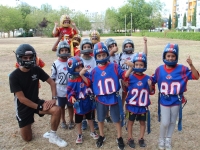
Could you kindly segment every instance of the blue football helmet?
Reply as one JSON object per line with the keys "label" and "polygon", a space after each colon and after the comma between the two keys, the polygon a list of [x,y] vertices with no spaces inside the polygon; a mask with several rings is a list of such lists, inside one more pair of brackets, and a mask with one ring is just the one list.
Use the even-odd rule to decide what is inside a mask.
{"label": "blue football helmet", "polygon": [[[80,44],[80,46],[81,54],[92,53],[93,53],[93,46],[92,42],[88,39],[83,39]],[[83,50],[83,47],[85,44],[89,44],[91,47],[91,49],[87,49]]]}
{"label": "blue football helmet", "polygon": [[[70,46],[67,41],[60,41],[57,47],[57,53],[56,51],[57,56],[62,58],[63,57],[67,57],[71,56],[70,50]],[[68,53],[60,54],[60,50],[63,48],[67,48],[68,49]]]}
{"label": "blue football helmet", "polygon": [[[131,51],[134,52],[134,44],[132,40],[130,39],[125,39],[122,44],[122,51],[125,52]],[[127,44],[131,44],[132,46],[132,48],[125,48],[126,43]]]}
{"label": "blue football helmet", "polygon": [[[110,56],[109,58],[109,52],[106,46],[103,42],[99,42],[95,44],[94,47],[94,55],[96,62],[100,64],[105,63],[108,61],[109,61]],[[103,53],[104,51],[107,55],[107,57],[106,58],[101,60],[97,60],[97,56],[96,58],[97,54]]]}
{"label": "blue football helmet", "polygon": [[84,67],[82,59],[78,56],[74,56],[74,57],[69,58],[67,62],[67,68],[69,73],[73,75],[79,75],[79,72],[75,72],[75,68],[80,65],[82,65]]}
{"label": "blue football helmet", "polygon": [[[29,69],[34,66],[36,65],[36,52],[35,50],[31,45],[27,44],[21,44],[16,50],[15,54],[16,54],[17,63],[21,66],[25,67],[25,68]],[[22,56],[28,56],[31,55],[32,57],[32,59],[30,60],[22,60]]]}
{"label": "blue football helmet", "polygon": [[115,44],[117,47],[117,44],[115,40],[111,38],[108,38],[105,42],[105,43],[108,49],[110,45]]}
{"label": "blue football helmet", "polygon": [[135,68],[134,66],[133,71],[136,72],[140,72],[141,73],[146,71],[147,69],[147,58],[145,53],[141,52],[137,53],[135,53],[133,59],[132,63],[133,62],[134,63],[138,61],[140,61],[144,63],[144,68]]}
{"label": "blue football helmet", "polygon": [[[163,61],[166,65],[170,66],[174,66],[178,63],[178,59],[179,49],[178,44],[174,44],[168,43],[165,47],[163,53]],[[172,62],[173,61],[167,61],[165,58],[167,52],[170,52],[175,54],[176,56],[176,60]]]}

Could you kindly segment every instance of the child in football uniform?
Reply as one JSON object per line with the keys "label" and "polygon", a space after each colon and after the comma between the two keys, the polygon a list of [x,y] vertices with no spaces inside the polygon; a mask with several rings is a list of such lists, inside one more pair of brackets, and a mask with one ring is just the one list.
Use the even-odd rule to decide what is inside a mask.
{"label": "child in football uniform", "polygon": [[144,135],[146,127],[145,124],[146,119],[148,110],[148,106],[150,105],[150,100],[149,96],[150,94],[154,94],[154,90],[152,86],[152,81],[150,80],[150,76],[144,74],[143,72],[146,71],[147,67],[147,58],[145,54],[141,52],[135,54],[132,61],[133,61],[134,65],[133,71],[134,71],[126,80],[128,84],[128,93],[126,99],[126,109],[128,112],[128,123],[127,127],[128,135],[128,144],[131,148],[135,148],[135,145],[134,140],[132,135],[133,131],[133,125],[135,121],[135,120],[140,122],[140,130],[139,143],[140,147],[145,147],[146,145],[144,141]]}
{"label": "child in football uniform", "polygon": [[172,149],[171,142],[172,135],[174,131],[178,114],[179,114],[179,117],[178,130],[182,129],[181,123],[182,117],[182,100],[184,99],[184,95],[183,95],[186,90],[187,82],[189,80],[198,80],[199,78],[199,74],[198,72],[193,65],[192,61],[189,56],[186,61],[190,67],[190,69],[187,67],[181,64],[177,64],[178,62],[179,50],[178,44],[174,44],[168,43],[164,49],[163,54],[163,59],[164,65],[159,66],[155,71],[154,75],[152,77],[153,84],[157,83],[159,92],[159,99],[158,104],[160,112],[159,116],[161,115],[160,133],[159,138],[158,148],[161,149],[170,150]]}
{"label": "child in football uniform", "polygon": [[81,123],[83,119],[84,114],[85,116],[85,117],[88,121],[90,128],[90,136],[94,138],[92,139],[98,139],[98,134],[94,131],[94,127],[92,119],[92,113],[96,106],[94,104],[94,98],[92,98],[93,91],[92,90],[90,86],[84,83],[84,82],[80,76],[79,73],[82,69],[84,67],[83,62],[80,57],[76,56],[75,57],[71,57],[67,62],[67,68],[69,72],[72,76],[69,80],[68,84],[67,85],[67,97],[70,102],[74,104],[75,112],[75,121],[77,128],[78,132],[78,136],[76,140],[76,143],[82,143],[82,141],[83,135],[82,137]]}
{"label": "child in football uniform", "polygon": [[[119,64],[123,70],[127,70],[128,68],[129,67],[125,64],[124,63],[125,60],[130,61],[132,61],[134,56],[134,44],[132,40],[130,39],[125,39],[122,44],[122,53],[120,53],[119,58]],[[122,98],[123,106],[124,106],[126,95],[127,97],[127,83],[123,80],[121,80],[122,90]],[[143,38],[144,42],[144,52],[147,56],[147,38],[145,37]]]}
{"label": "child in football uniform", "polygon": [[78,30],[75,23],[73,22],[72,22],[71,18],[67,15],[62,15],[60,19],[60,27],[58,27],[58,23],[56,21],[55,24],[54,28],[52,32],[54,37],[58,37],[61,36],[61,38],[58,42],[58,39],[53,46],[52,51],[56,51],[56,48],[58,44],[60,41],[60,40],[62,41],[67,40],[70,46],[73,36],[77,34],[78,34]]}
{"label": "child in football uniform", "polygon": [[68,59],[71,55],[70,54],[70,47],[67,41],[61,41],[58,45],[57,51],[56,53],[58,57],[58,59],[52,64],[51,71],[51,78],[55,81],[56,85],[58,101],[58,106],[62,107],[61,108],[61,127],[65,129],[67,128],[67,126],[65,118],[65,105],[67,105],[69,116],[69,123],[68,128],[70,129],[74,128],[74,124],[75,126],[73,119],[74,112],[73,108],[73,104],[69,102],[68,101],[66,97],[66,88],[68,80],[68,79],[70,76],[70,75],[67,69],[67,65],[66,64]]}
{"label": "child in football uniform", "polygon": [[[90,54],[93,54],[93,46],[92,42],[88,39],[83,39],[81,42],[80,47],[82,56],[81,57],[82,60],[84,64],[84,67],[88,69],[87,71],[90,72],[96,67],[96,63],[95,58]],[[92,113],[93,118],[91,119],[93,119],[94,127],[95,130],[98,130],[98,124],[95,120],[95,109]],[[87,122],[85,118],[84,118],[82,122],[82,129],[85,130],[87,129]]]}
{"label": "child in football uniform", "polygon": [[133,64],[132,62],[128,61],[124,62],[129,66],[129,71],[123,71],[118,64],[110,63],[109,60],[109,52],[105,44],[101,42],[100,42],[94,45],[94,56],[97,63],[97,65],[92,71],[90,74],[90,79],[85,77],[84,75],[87,70],[87,68],[82,69],[81,73],[80,74],[82,78],[85,82],[87,84],[92,84],[93,91],[96,97],[97,105],[97,116],[100,134],[100,135],[95,145],[99,148],[103,146],[103,143],[106,139],[103,129],[104,129],[104,121],[110,106],[110,112],[112,119],[116,126],[117,132],[117,138],[118,148],[122,150],[123,150],[125,146],[123,141],[122,134],[122,128],[120,122],[120,116],[122,121],[124,116],[123,112],[121,99],[118,91],[119,91],[120,88],[119,79],[123,79],[126,77],[128,77],[132,70]]}

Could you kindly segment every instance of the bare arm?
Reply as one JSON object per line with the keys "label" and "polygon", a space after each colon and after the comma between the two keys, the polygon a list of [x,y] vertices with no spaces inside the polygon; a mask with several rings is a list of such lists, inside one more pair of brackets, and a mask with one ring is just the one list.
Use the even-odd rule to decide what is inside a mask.
{"label": "bare arm", "polygon": [[86,84],[86,85],[90,85],[89,84],[88,80],[84,75],[88,69],[87,68],[83,68],[80,72],[79,74],[83,80]]}
{"label": "bare arm", "polygon": [[133,63],[130,61],[125,61],[125,64],[129,66],[129,69],[126,71],[125,76],[126,78],[129,77],[130,73],[133,71],[134,63]]}
{"label": "bare arm", "polygon": [[52,34],[53,32],[53,35],[57,34],[57,32],[56,28],[58,27],[58,23],[56,21],[55,24]]}
{"label": "bare arm", "polygon": [[79,34],[78,28],[77,28],[75,23],[73,21],[72,24],[72,28],[76,30],[77,34]]}
{"label": "bare arm", "polygon": [[193,66],[192,61],[190,58],[190,56],[188,56],[187,60],[186,60],[190,67],[192,73],[198,81],[199,78],[199,74],[195,67]]}
{"label": "bare arm", "polygon": [[54,80],[49,77],[46,81],[51,87],[52,97],[56,97],[57,95],[56,89],[56,85],[54,81]]}
{"label": "bare arm", "polygon": [[147,38],[145,37],[143,38],[144,42],[144,52],[147,56],[148,51],[147,46]]}
{"label": "bare arm", "polygon": [[54,44],[52,48],[52,51],[57,51],[57,46],[58,44],[61,40],[63,36],[63,34],[61,32],[57,40]]}

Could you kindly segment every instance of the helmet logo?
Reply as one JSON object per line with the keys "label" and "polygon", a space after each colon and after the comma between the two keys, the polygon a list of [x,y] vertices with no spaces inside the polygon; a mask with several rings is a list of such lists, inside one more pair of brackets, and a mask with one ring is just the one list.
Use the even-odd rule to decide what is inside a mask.
{"label": "helmet logo", "polygon": [[31,51],[27,51],[26,50],[25,55],[33,54],[33,52]]}
{"label": "helmet logo", "polygon": [[166,48],[166,52],[176,52],[176,49],[169,47],[171,48]]}
{"label": "helmet logo", "polygon": [[69,68],[72,68],[73,66],[73,61],[72,60],[68,60],[68,64],[67,62]]}
{"label": "helmet logo", "polygon": [[135,57],[136,60],[145,61],[145,58],[143,57],[137,56],[139,57]]}

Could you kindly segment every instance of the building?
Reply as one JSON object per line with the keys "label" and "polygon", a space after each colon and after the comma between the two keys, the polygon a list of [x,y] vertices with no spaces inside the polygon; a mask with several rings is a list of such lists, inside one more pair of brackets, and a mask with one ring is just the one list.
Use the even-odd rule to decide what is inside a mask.
{"label": "building", "polygon": [[192,17],[194,13],[195,8],[196,6],[196,28],[200,28],[200,0],[173,0],[172,13],[172,27],[175,27],[176,12],[178,16],[178,28],[182,28],[183,26],[183,22],[184,14],[186,14],[186,26],[188,27],[192,26]]}

